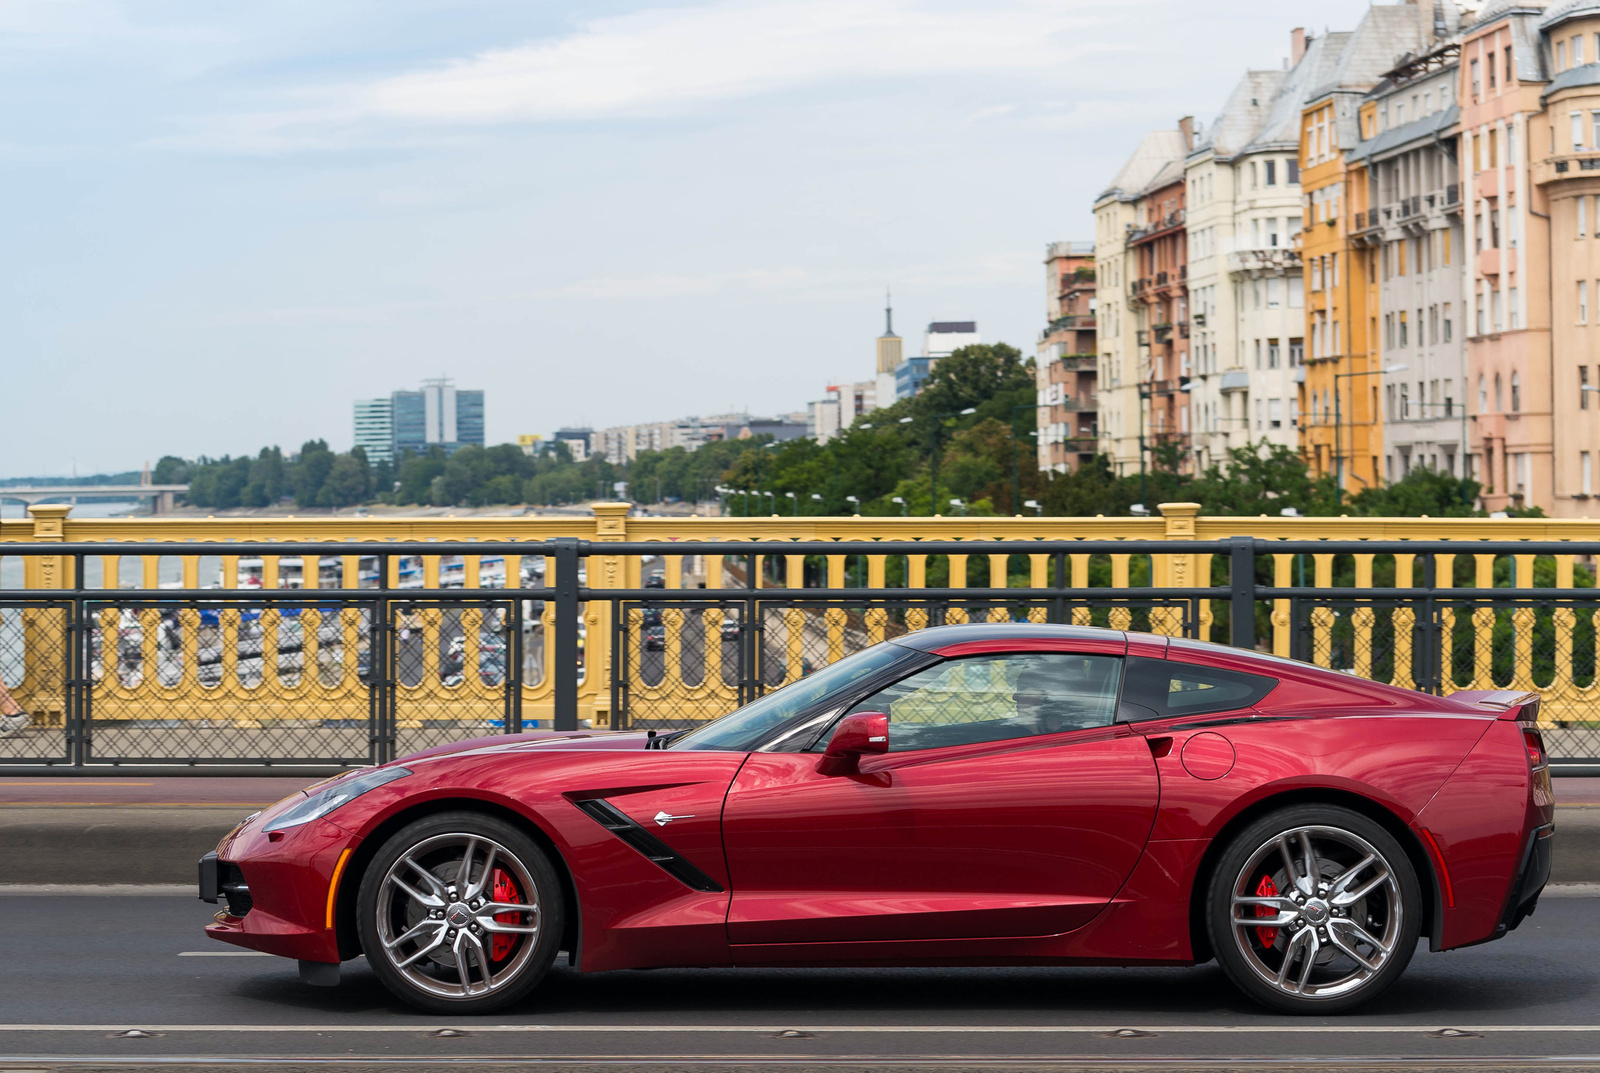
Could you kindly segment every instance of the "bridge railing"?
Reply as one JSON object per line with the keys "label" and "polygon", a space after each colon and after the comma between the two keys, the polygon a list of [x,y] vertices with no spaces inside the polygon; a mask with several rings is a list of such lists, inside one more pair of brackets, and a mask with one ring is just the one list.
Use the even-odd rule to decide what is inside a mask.
{"label": "bridge railing", "polygon": [[377,762],[446,740],[539,727],[677,728],[703,722],[878,640],[945,622],[1025,620],[1088,624],[1232,643],[1427,692],[1503,688],[1539,691],[1548,743],[1561,771],[1600,770],[1596,634],[1600,615],[1594,568],[1600,530],[1594,523],[1516,520],[1198,518],[1193,504],[1166,504],[1155,519],[629,518],[627,504],[603,504],[592,517],[493,519],[71,520],[64,508],[34,507],[31,523],[0,522],[0,678],[34,718],[30,729],[0,739],[0,766],[19,771],[85,771],[113,764],[147,770],[321,771]]}

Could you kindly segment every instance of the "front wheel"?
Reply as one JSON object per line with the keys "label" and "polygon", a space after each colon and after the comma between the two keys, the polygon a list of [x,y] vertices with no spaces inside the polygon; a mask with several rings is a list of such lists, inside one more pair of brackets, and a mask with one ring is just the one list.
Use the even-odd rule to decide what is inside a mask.
{"label": "front wheel", "polygon": [[423,1010],[438,1013],[484,1013],[503,1008],[530,993],[552,965],[564,927],[560,879],[544,851],[525,834],[501,820],[471,812],[449,812],[428,817],[406,826],[384,844],[365,872],[357,897],[357,923],[367,960],[387,988],[400,999]]}
{"label": "front wheel", "polygon": [[1371,1000],[1399,979],[1414,952],[1421,929],[1421,893],[1416,873],[1404,850],[1389,832],[1368,817],[1338,806],[1302,805],[1269,814],[1239,833],[1223,852],[1210,883],[1206,916],[1212,946],[1224,971],[1241,990],[1263,1005],[1286,1012],[1312,1014],[1342,1011]]}

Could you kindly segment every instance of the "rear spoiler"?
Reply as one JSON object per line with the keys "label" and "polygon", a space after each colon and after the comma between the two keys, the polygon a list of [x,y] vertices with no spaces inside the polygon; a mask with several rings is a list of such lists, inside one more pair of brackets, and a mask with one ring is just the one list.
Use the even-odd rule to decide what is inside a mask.
{"label": "rear spoiler", "polygon": [[1467,690],[1450,693],[1448,698],[1486,710],[1496,712],[1498,719],[1537,722],[1541,700],[1537,693],[1511,690]]}

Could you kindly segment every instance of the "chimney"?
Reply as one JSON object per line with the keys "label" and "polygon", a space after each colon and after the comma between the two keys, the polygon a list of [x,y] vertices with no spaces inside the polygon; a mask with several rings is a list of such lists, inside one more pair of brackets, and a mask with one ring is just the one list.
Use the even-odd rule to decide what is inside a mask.
{"label": "chimney", "polygon": [[1195,133],[1195,124],[1192,116],[1187,116],[1179,119],[1178,126],[1183,138],[1186,151],[1194,149]]}
{"label": "chimney", "polygon": [[1296,27],[1291,32],[1291,42],[1290,65],[1292,67],[1298,64],[1303,57],[1306,49],[1306,35],[1303,27]]}

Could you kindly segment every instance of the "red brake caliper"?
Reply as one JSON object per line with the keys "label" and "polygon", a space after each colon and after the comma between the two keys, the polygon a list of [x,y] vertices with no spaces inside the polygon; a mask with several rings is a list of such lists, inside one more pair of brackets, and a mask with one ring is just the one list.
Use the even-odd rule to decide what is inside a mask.
{"label": "red brake caliper", "polygon": [[[499,868],[493,870],[492,896],[494,901],[501,903],[520,903],[520,897],[515,884],[509,875]],[[509,955],[513,947],[516,935],[497,933],[492,936],[491,958],[495,961],[503,960]],[[495,915],[494,920],[500,923],[514,925],[518,923],[520,914],[512,911]]]}
{"label": "red brake caliper", "polygon": [[[1270,875],[1262,878],[1255,892],[1258,897],[1274,897],[1279,893]],[[1264,948],[1271,948],[1277,937],[1278,931],[1277,927],[1257,927],[1258,937]],[[1257,917],[1277,916],[1277,909],[1266,905],[1257,905],[1256,912]]]}

